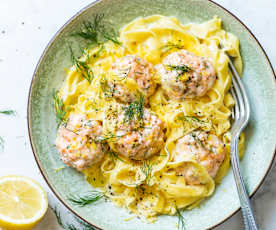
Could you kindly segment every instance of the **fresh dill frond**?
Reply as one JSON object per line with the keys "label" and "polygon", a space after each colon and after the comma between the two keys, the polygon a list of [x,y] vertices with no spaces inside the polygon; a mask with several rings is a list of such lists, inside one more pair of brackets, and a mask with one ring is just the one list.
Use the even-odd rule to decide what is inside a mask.
{"label": "fresh dill frond", "polygon": [[141,168],[141,169],[145,176],[145,182],[148,186],[150,183],[150,182],[152,175],[153,165],[149,160],[145,160],[144,162],[143,160],[143,164]]}
{"label": "fresh dill frond", "polygon": [[196,122],[205,123],[203,121],[194,116],[180,116],[179,115],[178,120],[190,122],[192,121]]}
{"label": "fresh dill frond", "polygon": [[61,218],[60,212],[57,211],[57,208],[54,208],[53,210],[57,220],[58,224],[64,229],[66,229],[66,227]]}
{"label": "fresh dill frond", "polygon": [[99,200],[105,196],[106,195],[102,192],[98,191],[92,191],[87,194],[83,195],[71,195],[66,198],[74,204],[82,207],[95,202]]}
{"label": "fresh dill frond", "polygon": [[137,101],[131,103],[127,106],[123,108],[125,112],[124,114],[125,116],[125,121],[130,122],[131,122],[136,116],[138,120],[142,120],[144,115],[144,98],[141,94],[139,98]]}
{"label": "fresh dill frond", "polygon": [[207,127],[211,128],[212,124],[210,124],[210,121],[205,121],[198,118],[194,116],[178,116],[177,119],[182,122],[183,122],[183,124],[186,122],[199,126]]}
{"label": "fresh dill frond", "polygon": [[100,81],[100,86],[103,93],[106,98],[112,98],[115,91],[115,87],[114,85],[110,85],[111,83],[110,84],[105,76],[103,76]]}
{"label": "fresh dill frond", "polygon": [[71,224],[64,223],[61,218],[60,212],[57,211],[57,208],[53,208],[52,210],[53,210],[55,215],[57,219],[58,224],[64,229],[69,230],[94,230],[96,229],[92,227],[92,226],[85,222],[74,216],[74,217],[78,223],[80,225],[76,227],[75,225]]}
{"label": "fresh dill frond", "polygon": [[184,217],[183,216],[178,208],[176,208],[176,213],[178,217],[178,230],[186,230],[185,221]]}
{"label": "fresh dill frond", "polygon": [[15,116],[16,115],[16,111],[14,110],[3,110],[1,111],[0,112],[1,114],[8,115],[14,115]]}
{"label": "fresh dill frond", "polygon": [[[80,61],[79,59],[75,57],[71,46],[69,46],[71,57],[72,62],[78,72],[80,72],[83,78],[84,78],[91,84],[92,81],[94,77],[94,74],[92,70],[85,61]],[[89,59],[89,56],[87,52],[87,59]]]}
{"label": "fresh dill frond", "polygon": [[66,109],[63,101],[62,98],[58,95],[58,91],[56,91],[56,93],[55,91],[53,95],[54,107],[56,112],[56,116],[58,120],[58,124],[61,125],[59,124],[65,123],[67,122],[66,117],[68,111],[67,107]]}
{"label": "fresh dill frond", "polygon": [[189,72],[193,70],[188,66],[184,64],[180,65],[167,65],[167,66],[171,72],[172,71],[174,70],[178,72],[178,76],[180,76],[187,72]]}
{"label": "fresh dill frond", "polygon": [[105,49],[105,48],[104,44],[101,44],[99,49],[97,51],[93,56],[95,58],[96,58],[100,57],[102,53]]}
{"label": "fresh dill frond", "polygon": [[118,39],[116,31],[112,28],[105,26],[103,21],[104,17],[104,14],[96,14],[92,22],[88,21],[84,22],[83,23],[81,31],[74,34],[72,35],[76,35],[88,40],[94,44],[99,44],[104,42],[105,41],[111,41],[115,44],[119,45],[121,44]]}
{"label": "fresh dill frond", "polygon": [[[127,79],[129,75],[131,68],[132,67],[127,67],[129,68],[121,69],[120,68],[120,72],[117,77],[119,78],[115,80],[120,81],[122,81]],[[137,73],[136,71],[135,73]]]}
{"label": "fresh dill frond", "polygon": [[114,44],[119,45],[121,44],[118,39],[117,36],[117,35],[114,29],[112,28],[107,29],[107,28],[103,26],[101,32],[102,35],[104,39],[109,40],[107,41],[112,41]]}
{"label": "fresh dill frond", "polygon": [[162,52],[164,53],[168,52],[173,49],[183,49],[184,47],[184,46],[177,44],[171,43],[173,42],[168,42],[167,44],[161,47]]}
{"label": "fresh dill frond", "polygon": [[3,137],[0,136],[0,151],[3,151],[4,149],[5,142],[3,138]]}
{"label": "fresh dill frond", "polygon": [[94,141],[97,143],[98,142],[102,143],[108,141],[110,141],[108,142],[114,141],[118,138],[125,136],[126,135],[117,135],[109,131],[104,134],[105,135],[100,136],[93,140]]}
{"label": "fresh dill frond", "polygon": [[197,135],[196,133],[192,132],[191,134],[194,139],[200,146],[204,148],[204,145],[200,139]]}
{"label": "fresh dill frond", "polygon": [[66,228],[66,229],[71,230],[80,230],[78,228],[71,224],[68,224]]}
{"label": "fresh dill frond", "polygon": [[104,14],[96,14],[92,22],[88,21],[84,22],[83,23],[81,31],[74,34],[72,35],[76,35],[88,40],[93,43],[98,43],[99,37],[99,33],[101,29],[102,25],[102,21],[104,17]]}
{"label": "fresh dill frond", "polygon": [[106,153],[113,161],[118,160],[122,161],[123,162],[125,161],[123,160],[119,157],[117,153],[111,150],[107,150],[109,151],[106,151]]}
{"label": "fresh dill frond", "polygon": [[183,126],[183,134],[187,134],[187,133],[197,129],[200,128],[206,131],[210,131],[213,127],[213,125],[211,121],[209,120],[202,120],[194,116],[185,116],[181,115],[177,117],[177,120],[181,122]]}
{"label": "fresh dill frond", "polygon": [[66,168],[65,166],[62,166],[57,168],[56,167],[55,172],[58,172]]}

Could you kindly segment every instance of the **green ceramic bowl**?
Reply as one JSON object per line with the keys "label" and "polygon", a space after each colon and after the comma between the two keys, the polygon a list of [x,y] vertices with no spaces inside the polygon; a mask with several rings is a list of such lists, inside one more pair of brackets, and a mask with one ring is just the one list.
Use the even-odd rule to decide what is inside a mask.
{"label": "green ceramic bowl", "polygon": [[[71,65],[68,43],[75,45],[82,42],[70,36],[74,31],[79,30],[82,22],[91,19],[95,13],[104,13],[107,19],[111,21],[118,29],[137,17],[158,14],[177,17],[182,23],[197,22],[203,22],[217,15],[222,19],[224,28],[238,36],[241,44],[241,52],[244,64],[243,81],[250,99],[252,112],[249,124],[246,130],[246,151],[241,164],[242,170],[249,193],[253,195],[260,186],[271,167],[275,154],[276,121],[275,117],[276,111],[276,82],[272,67],[264,51],[254,36],[241,21],[225,9],[211,1],[203,0],[102,0],[89,5],[67,22],[50,42],[39,61],[34,74],[29,95],[28,116],[29,134],[35,158],[45,179],[55,194],[71,211],[84,220],[100,229],[111,230],[161,230],[176,229],[177,217],[167,216],[160,216],[154,224],[147,224],[136,218],[127,221],[123,220],[131,216],[125,209],[116,207],[110,202],[101,202],[83,207],[73,206],[66,198],[68,194],[87,191],[91,188],[82,175],[73,169],[67,168],[58,172],[54,169],[59,168],[62,164],[54,145],[57,127],[55,114],[52,104],[52,94],[54,90],[59,89],[66,76],[65,69]],[[221,223],[235,213],[240,207],[232,172],[230,171],[212,197],[203,203],[200,208],[184,212],[186,229],[195,230],[211,228]]]}

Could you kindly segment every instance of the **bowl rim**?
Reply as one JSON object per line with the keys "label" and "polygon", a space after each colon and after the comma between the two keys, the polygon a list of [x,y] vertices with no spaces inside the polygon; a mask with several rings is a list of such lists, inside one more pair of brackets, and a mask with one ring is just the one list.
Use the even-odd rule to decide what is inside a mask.
{"label": "bowl rim", "polygon": [[[31,97],[34,81],[37,75],[38,70],[46,54],[59,34],[63,31],[68,24],[69,24],[84,12],[91,7],[92,7],[100,2],[105,1],[110,1],[108,0],[95,0],[94,2],[90,3],[84,7],[76,13],[64,23],[62,27],[55,33],[44,49],[36,65],[35,69],[33,73],[28,95],[27,112],[27,116],[28,134],[33,154],[38,167],[44,179],[51,190],[61,203],[76,216],[93,227],[99,230],[104,230],[82,217],[71,208],[62,197],[59,196],[57,191],[55,190],[54,186],[52,186],[43,170],[36,153],[32,137],[31,124],[30,116],[31,110]],[[212,4],[216,7],[220,9],[230,16],[240,24],[249,34],[256,42],[263,54],[266,60],[270,67],[270,69],[274,77],[276,83],[276,76],[273,67],[267,54],[262,46],[256,37],[250,29],[232,12],[221,5],[217,3],[212,0],[205,0]],[[264,182],[272,168],[273,162],[275,161],[276,153],[276,148],[275,148],[273,156],[265,173],[259,183],[250,195],[249,197],[252,198]],[[220,221],[216,224],[208,228],[207,230],[213,229],[226,221],[236,214],[241,208],[240,206],[229,215]]]}

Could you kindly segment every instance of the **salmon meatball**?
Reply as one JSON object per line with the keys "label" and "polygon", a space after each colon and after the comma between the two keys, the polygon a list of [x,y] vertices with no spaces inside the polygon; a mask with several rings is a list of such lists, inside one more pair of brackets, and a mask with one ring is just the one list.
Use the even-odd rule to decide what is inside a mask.
{"label": "salmon meatball", "polygon": [[[113,89],[113,95],[117,100],[121,102],[128,103],[135,101],[138,94],[140,93],[144,94],[145,102],[147,102],[149,97],[154,93],[156,86],[153,80],[153,75],[154,77],[155,72],[154,68],[152,64],[147,62],[143,59],[135,55],[127,55],[120,59],[117,59],[113,64],[111,68],[112,74],[116,75],[120,80],[109,81],[109,87]],[[124,79],[128,78],[132,79],[136,82],[139,89],[137,93],[126,86]]]}
{"label": "salmon meatball", "polygon": [[213,85],[215,81],[216,77],[216,73],[213,65],[207,58],[195,56],[195,55],[185,50],[180,50],[180,51],[172,53],[165,57],[162,64],[155,66],[161,78],[162,86],[166,93],[170,98],[179,100],[187,98],[191,98],[204,96],[207,92]]}
{"label": "salmon meatball", "polygon": [[89,119],[84,115],[76,114],[71,114],[68,119],[67,124],[60,126],[57,137],[56,142],[57,148],[61,158],[64,163],[71,167],[73,167],[80,171],[98,162],[102,159],[104,155],[104,151],[105,147],[100,143],[96,143],[94,140],[98,136],[102,134],[102,126],[100,122],[95,120]]}
{"label": "salmon meatball", "polygon": [[162,121],[154,114],[149,110],[144,108],[144,109],[139,110],[139,106],[136,101],[127,106],[122,106],[120,110],[116,116],[116,120],[113,121],[114,125],[114,130],[116,137],[116,141],[112,141],[111,146],[114,150],[123,156],[130,159],[137,160],[143,160],[148,158],[154,155],[159,153],[162,148],[164,144],[164,125]]}
{"label": "salmon meatball", "polygon": [[[174,161],[180,161],[189,159],[191,160],[195,160],[204,167],[205,167],[209,175],[213,178],[215,177],[225,157],[225,151],[223,142],[215,135],[211,134],[201,131],[194,131],[177,140],[175,148],[173,152]],[[195,173],[194,168],[188,165],[183,164],[183,165],[177,168],[177,174],[185,177],[186,181],[190,184],[199,184],[200,182]]]}

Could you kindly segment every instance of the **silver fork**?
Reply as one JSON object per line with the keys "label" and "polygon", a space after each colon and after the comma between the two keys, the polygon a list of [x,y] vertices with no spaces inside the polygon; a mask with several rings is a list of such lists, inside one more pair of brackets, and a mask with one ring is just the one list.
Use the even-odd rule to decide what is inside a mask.
{"label": "silver fork", "polygon": [[258,230],[254,213],[250,203],[250,201],[244,182],[243,178],[240,171],[239,157],[238,144],[239,138],[241,133],[248,123],[250,115],[250,110],[249,101],[247,96],[242,82],[239,75],[236,70],[232,62],[229,57],[229,65],[232,75],[232,83],[231,92],[235,101],[234,114],[234,123],[231,129],[231,136],[232,134],[231,143],[231,162],[234,176],[240,201],[242,214],[245,226],[245,230]]}

